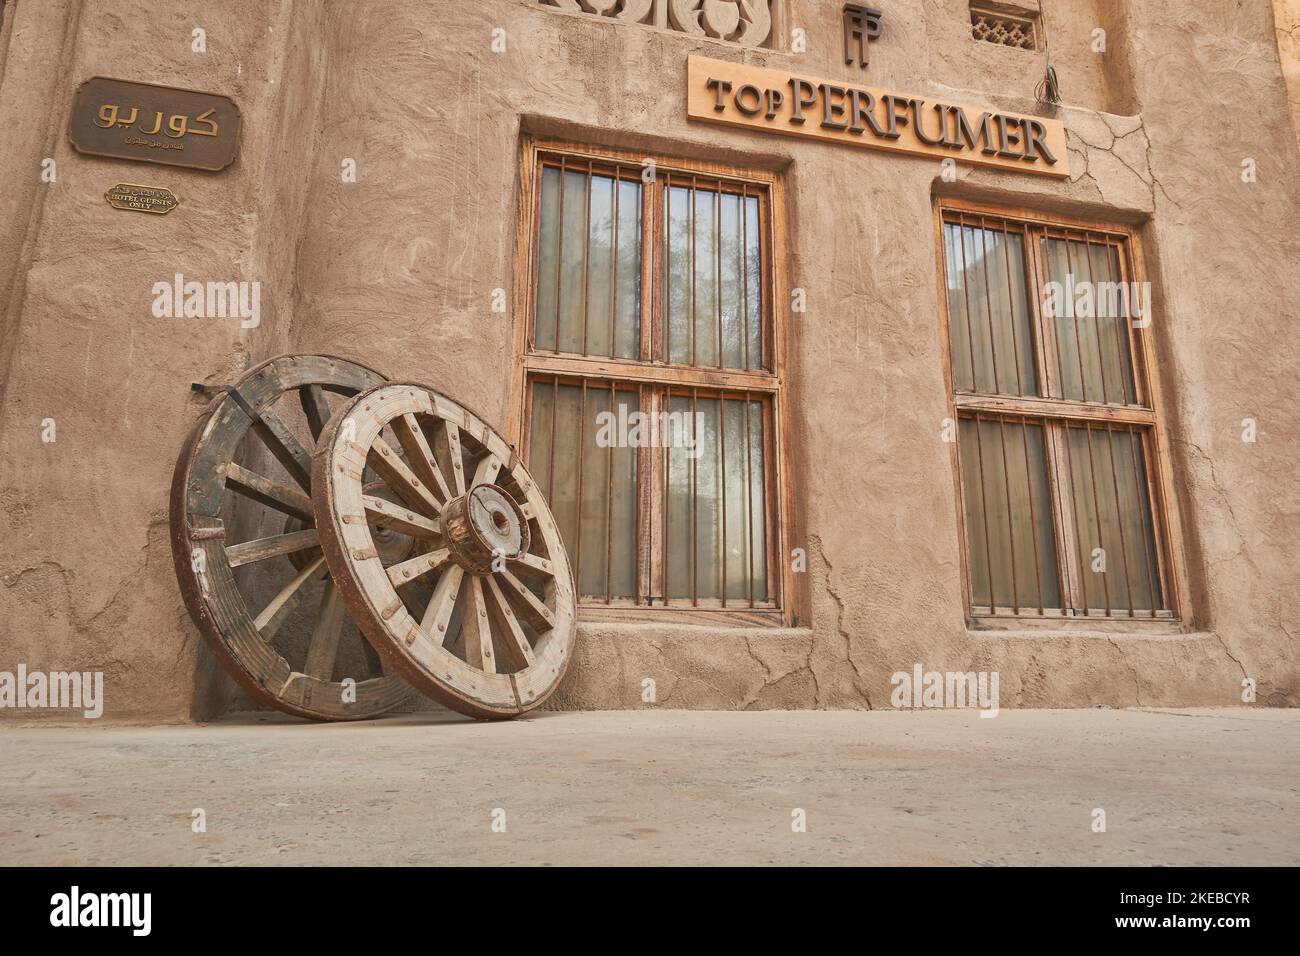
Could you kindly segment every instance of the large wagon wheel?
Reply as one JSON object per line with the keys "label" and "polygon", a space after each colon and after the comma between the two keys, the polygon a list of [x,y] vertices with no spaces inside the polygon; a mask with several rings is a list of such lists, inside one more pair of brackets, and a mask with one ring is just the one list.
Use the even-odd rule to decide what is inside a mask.
{"label": "large wagon wheel", "polygon": [[[397,676],[385,675],[379,661],[351,624],[320,552],[311,500],[311,446],[332,416],[331,394],[336,407],[357,393],[385,381],[379,373],[344,359],[315,355],[275,357],[251,369],[209,403],[181,450],[173,478],[170,507],[171,540],[176,573],[187,609],[222,665],[256,701],[296,715],[323,720],[366,719],[383,713],[413,697],[412,689]],[[393,537],[382,543],[400,557],[410,550],[412,540]],[[292,650],[279,649],[290,635],[301,639]]]}
{"label": "large wagon wheel", "polygon": [[[477,718],[515,717],[539,705],[556,689],[571,659],[575,640],[574,586],[567,555],[549,507],[513,450],[478,417],[436,391],[414,384],[386,384],[361,393],[329,423],[317,446],[313,466],[314,502],[322,550],[348,608],[367,639],[394,668],[422,692],[456,710]],[[414,555],[386,568],[376,553],[374,526],[396,529],[417,539]],[[367,469],[380,476],[400,507],[369,494],[362,481]],[[411,599],[411,589],[426,581],[433,590],[429,598]]]}

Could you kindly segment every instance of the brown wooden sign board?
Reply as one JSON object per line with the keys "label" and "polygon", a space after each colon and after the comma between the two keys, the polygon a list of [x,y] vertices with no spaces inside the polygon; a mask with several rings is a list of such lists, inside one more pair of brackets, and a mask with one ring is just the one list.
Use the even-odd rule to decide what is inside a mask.
{"label": "brown wooden sign board", "polygon": [[977,165],[1062,178],[1069,176],[1069,160],[1063,123],[1040,117],[986,110],[874,88],[818,79],[787,71],[692,56],[688,60],[688,117],[695,120],[855,146],[926,156]]}
{"label": "brown wooden sign board", "polygon": [[86,154],[214,171],[223,169],[233,163],[238,153],[241,119],[240,109],[230,97],[152,84],[96,77],[82,83],[74,98],[69,135],[73,147]]}

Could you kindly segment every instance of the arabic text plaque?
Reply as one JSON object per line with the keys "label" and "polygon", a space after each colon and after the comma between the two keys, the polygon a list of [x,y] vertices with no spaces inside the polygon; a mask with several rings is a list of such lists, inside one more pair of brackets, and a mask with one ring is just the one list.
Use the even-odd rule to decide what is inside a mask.
{"label": "arabic text plaque", "polygon": [[69,135],[73,145],[80,153],[213,171],[223,169],[235,160],[238,150],[241,120],[239,108],[230,97],[170,87],[95,76],[81,84],[74,99]]}

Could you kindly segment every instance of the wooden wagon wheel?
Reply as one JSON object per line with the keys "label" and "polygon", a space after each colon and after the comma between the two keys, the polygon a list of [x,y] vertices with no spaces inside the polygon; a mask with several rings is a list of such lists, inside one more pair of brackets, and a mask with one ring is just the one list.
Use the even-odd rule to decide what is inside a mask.
{"label": "wooden wagon wheel", "polygon": [[[398,673],[427,695],[462,713],[484,719],[514,717],[540,705],[557,687],[571,660],[576,635],[574,588],[569,562],[551,511],[517,456],[501,437],[476,416],[448,398],[422,385],[398,383],[379,386],[360,394],[329,423],[317,446],[313,466],[314,504],[322,549],[345,603],[365,636]],[[418,544],[412,558],[386,567],[376,554],[375,526],[391,528],[416,537]],[[367,468],[380,476],[401,506],[376,498],[362,484]],[[427,600],[411,601],[410,590],[426,580],[433,589]]]}
{"label": "wooden wagon wheel", "polygon": [[[332,416],[331,394],[335,405],[385,380],[378,372],[343,359],[315,354],[275,357],[251,369],[209,403],[182,448],[173,478],[170,506],[171,539],[176,575],[189,612],[222,665],[256,701],[296,715],[323,720],[354,720],[379,716],[414,696],[412,689],[397,676],[384,674],[380,662],[350,622],[320,551],[311,501],[311,446]],[[295,668],[271,640],[295,628],[306,647],[294,648]],[[383,543],[399,561],[413,549],[413,539],[394,537]],[[357,671],[333,676],[349,661]]]}

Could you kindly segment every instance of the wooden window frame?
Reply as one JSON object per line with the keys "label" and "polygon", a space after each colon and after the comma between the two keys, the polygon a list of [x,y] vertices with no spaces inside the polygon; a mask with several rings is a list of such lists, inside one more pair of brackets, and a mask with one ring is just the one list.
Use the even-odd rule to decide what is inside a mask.
{"label": "wooden window frame", "polygon": [[[525,456],[530,445],[532,380],[557,377],[564,383],[637,388],[644,412],[657,412],[659,393],[668,390],[708,396],[724,390],[730,398],[750,398],[768,403],[764,416],[767,577],[770,600],[750,606],[747,599],[674,598],[659,604],[657,568],[662,565],[659,529],[650,530],[654,495],[661,490],[662,474],[646,461],[662,450],[643,449],[638,466],[638,592],[656,600],[621,598],[595,603],[579,600],[580,619],[588,621],[679,621],[692,624],[786,626],[793,620],[794,586],[790,562],[784,560],[791,507],[788,483],[788,447],[783,421],[785,413],[786,317],[777,304],[787,300],[784,177],[772,171],[532,136],[524,136],[520,147],[514,295],[514,364],[508,435]],[[609,173],[616,167],[639,172],[646,161],[655,163],[656,175],[642,203],[640,305],[642,352],[653,358],[638,360],[536,350],[534,336],[541,199],[540,176],[543,162],[560,155],[581,172]],[[764,330],[762,343],[770,368],[751,370],[672,364],[664,360],[664,311],[662,274],[654,271],[663,260],[663,190],[670,176],[675,187],[678,177],[696,177],[701,188],[742,186],[767,193],[760,229]]]}
{"label": "wooden window frame", "polygon": [[[962,474],[957,440],[951,441],[949,454],[954,481],[963,596],[969,627],[1077,627],[1082,621],[1111,631],[1114,627],[1181,630],[1185,619],[1188,593],[1182,536],[1155,356],[1154,322],[1141,330],[1127,322],[1135,395],[1132,405],[1045,397],[1057,378],[1051,364],[1056,352],[1044,330],[1051,328],[1044,316],[1045,262],[1036,245],[1043,239],[1101,237],[1117,246],[1122,282],[1146,282],[1141,238],[1136,228],[1103,221],[1041,213],[1033,210],[951,198],[937,198],[933,205],[942,351],[949,416],[954,425],[963,417],[1004,420],[1013,424],[1043,422],[1049,487],[1053,504],[1052,519],[1064,610],[1029,608],[993,608],[974,604]],[[1137,614],[1106,597],[1110,612],[1098,615],[1096,608],[1077,609],[1078,582],[1083,579],[1073,538],[1073,519],[1063,515],[1069,480],[1060,443],[1067,427],[1085,422],[1097,428],[1139,429],[1156,550],[1155,565],[1167,610]],[[965,226],[1001,228],[1003,224],[1024,235],[1026,274],[1033,284],[1027,291],[1038,396],[1019,397],[958,391],[953,361],[944,225],[960,217]]]}

